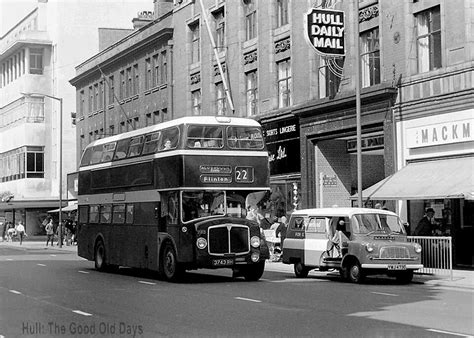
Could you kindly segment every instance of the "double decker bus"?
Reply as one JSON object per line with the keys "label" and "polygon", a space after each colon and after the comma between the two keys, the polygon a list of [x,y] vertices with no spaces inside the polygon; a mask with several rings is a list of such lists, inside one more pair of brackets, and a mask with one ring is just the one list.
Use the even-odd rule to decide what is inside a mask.
{"label": "double decker bus", "polygon": [[207,116],[185,117],[94,141],[88,145],[84,151],[80,162],[78,188],[78,255],[94,262],[97,270],[106,270],[124,266],[158,271],[165,280],[174,281],[181,277],[185,271],[202,268],[232,268],[235,276],[243,276],[247,280],[257,280],[262,276],[266,260],[269,256],[268,247],[257,223],[246,218],[247,206],[251,201],[255,202],[269,190],[269,169],[268,154],[264,143],[261,126],[254,120],[243,118]]}

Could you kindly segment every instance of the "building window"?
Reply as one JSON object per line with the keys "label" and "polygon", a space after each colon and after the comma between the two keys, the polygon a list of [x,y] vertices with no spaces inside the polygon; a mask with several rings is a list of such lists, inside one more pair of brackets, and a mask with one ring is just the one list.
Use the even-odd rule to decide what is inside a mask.
{"label": "building window", "polygon": [[27,147],[26,174],[27,178],[44,178],[44,149],[41,147]]}
{"label": "building window", "polygon": [[128,97],[132,95],[133,81],[132,72],[132,68],[130,67],[129,66],[126,70],[127,81],[126,86],[126,97]]}
{"label": "building window", "polygon": [[152,71],[151,58],[147,58],[145,61],[146,66],[145,75],[145,90],[148,90],[152,88]]}
{"label": "building window", "polygon": [[79,117],[83,117],[84,116],[84,112],[85,96],[84,90],[81,90],[80,92],[80,96],[79,101],[80,99],[79,108]]}
{"label": "building window", "polygon": [[277,63],[278,73],[278,107],[281,108],[290,106],[292,101],[291,98],[291,63],[289,59],[282,61]]}
{"label": "building window", "polygon": [[362,83],[362,87],[366,87],[381,83],[380,82],[380,53],[379,34],[379,30],[380,29],[376,28],[369,31],[365,32],[360,35],[361,41],[361,67]]}
{"label": "building window", "polygon": [[201,92],[200,90],[196,90],[191,92],[192,102],[192,114],[195,115],[201,115]]}
{"label": "building window", "polygon": [[254,71],[246,73],[246,96],[247,112],[247,116],[253,116],[258,114],[258,86],[257,71]]}
{"label": "building window", "polygon": [[158,85],[159,77],[159,70],[160,66],[159,61],[159,55],[157,54],[153,56],[153,87],[157,86]]}
{"label": "building window", "polygon": [[220,82],[216,84],[216,109],[217,115],[225,115],[226,111],[226,97],[223,82]]}
{"label": "building window", "polygon": [[104,93],[105,95],[104,88],[104,83],[102,79],[99,84],[100,93],[98,102],[98,106],[99,110],[102,110],[104,107]]}
{"label": "building window", "polygon": [[214,14],[216,31],[216,47],[218,51],[220,51],[224,50],[226,42],[225,39],[225,21],[224,10],[222,9],[220,10]]}
{"label": "building window", "polygon": [[99,91],[98,84],[95,84],[94,86],[94,90],[93,107],[93,111],[97,111],[98,107],[98,103]]}
{"label": "building window", "polygon": [[162,51],[160,55],[161,67],[161,84],[166,84],[167,82],[167,55],[166,51]]}
{"label": "building window", "polygon": [[245,3],[245,9],[246,31],[246,40],[250,40],[256,37],[256,7],[255,0],[246,0]]}
{"label": "building window", "polygon": [[125,98],[126,94],[126,83],[125,72],[123,69],[120,73],[120,93],[119,91],[120,99],[123,100]]}
{"label": "building window", "polygon": [[88,113],[91,114],[93,110],[94,93],[93,88],[92,86],[89,86],[89,96],[88,109]]}
{"label": "building window", "polygon": [[[337,58],[333,61],[329,59],[320,58],[319,77],[319,98],[330,97],[334,97],[339,90],[341,79],[342,71],[344,60],[341,58]],[[328,65],[329,62],[331,66]]]}
{"label": "building window", "polygon": [[115,99],[114,86],[114,76],[109,76],[109,80],[108,84],[109,88],[108,103],[110,104],[114,103]]}
{"label": "building window", "polygon": [[285,25],[288,24],[288,0],[277,0],[277,27],[280,27]]}
{"label": "building window", "polygon": [[440,68],[442,63],[441,56],[441,31],[440,10],[438,6],[423,12],[416,15],[417,39],[417,47],[418,69],[418,73],[429,71],[435,69]]}
{"label": "building window", "polygon": [[31,48],[30,51],[30,73],[33,74],[43,74],[43,49],[39,49]]}
{"label": "building window", "polygon": [[191,36],[191,62],[192,64],[197,63],[200,61],[200,29],[199,22],[196,23],[190,26]]}
{"label": "building window", "polygon": [[133,95],[138,95],[139,91],[139,71],[138,64],[135,64],[133,67]]}

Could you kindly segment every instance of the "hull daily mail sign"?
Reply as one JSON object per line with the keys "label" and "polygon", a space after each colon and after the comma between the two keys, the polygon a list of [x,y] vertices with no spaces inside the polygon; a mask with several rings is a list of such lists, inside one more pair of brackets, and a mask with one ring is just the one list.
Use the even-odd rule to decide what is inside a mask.
{"label": "hull daily mail sign", "polygon": [[311,8],[306,16],[306,37],[309,43],[315,48],[318,53],[330,56],[345,56],[344,35],[345,28],[344,25],[344,12],[335,10],[319,9]]}

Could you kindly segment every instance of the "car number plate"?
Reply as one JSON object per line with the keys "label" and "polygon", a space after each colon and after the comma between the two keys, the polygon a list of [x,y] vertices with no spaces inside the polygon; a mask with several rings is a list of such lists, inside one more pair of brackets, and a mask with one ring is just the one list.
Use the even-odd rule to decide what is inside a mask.
{"label": "car number plate", "polygon": [[215,266],[226,266],[233,265],[234,263],[234,259],[213,259],[212,261],[212,265]]}
{"label": "car number plate", "polygon": [[388,266],[388,270],[406,270],[406,265],[404,264],[389,264]]}

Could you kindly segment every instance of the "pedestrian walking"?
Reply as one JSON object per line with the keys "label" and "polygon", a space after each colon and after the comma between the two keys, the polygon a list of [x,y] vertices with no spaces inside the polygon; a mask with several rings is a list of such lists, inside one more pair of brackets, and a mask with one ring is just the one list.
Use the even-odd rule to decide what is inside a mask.
{"label": "pedestrian walking", "polygon": [[16,228],[16,231],[20,241],[20,245],[22,245],[23,239],[26,234],[25,233],[25,228],[22,221],[19,221],[19,222]]}
{"label": "pedestrian walking", "polygon": [[49,241],[51,241],[51,246],[55,245],[54,244],[54,226],[53,221],[51,218],[50,221],[46,224],[45,228],[47,237],[46,246],[47,248]]}

